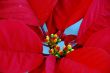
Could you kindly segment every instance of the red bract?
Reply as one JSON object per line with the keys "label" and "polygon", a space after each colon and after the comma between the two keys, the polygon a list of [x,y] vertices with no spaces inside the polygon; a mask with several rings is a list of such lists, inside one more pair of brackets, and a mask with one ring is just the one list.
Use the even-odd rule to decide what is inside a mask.
{"label": "red bract", "polygon": [[16,22],[8,20],[0,20],[0,72],[7,73],[21,73],[32,70],[34,68],[39,67],[43,60],[43,57],[41,53],[42,53],[42,46],[41,42],[36,34],[28,27],[26,25],[19,22]]}
{"label": "red bract", "polygon": [[44,23],[47,19],[51,13],[53,9],[57,2],[57,0],[53,0],[55,1],[51,0],[46,1],[48,0],[27,0],[31,6],[35,13],[38,18],[39,24],[43,25]]}
{"label": "red bract", "polygon": [[[56,59],[56,57],[49,55],[51,56],[48,56],[46,60],[44,61],[46,61],[44,65],[41,65],[41,69],[45,64],[45,69],[44,67],[41,71],[41,73],[45,72],[43,73],[110,73],[110,69],[109,71],[110,65],[110,55],[102,49],[98,48],[81,48],[78,50],[76,50],[64,57],[60,59]],[[37,69],[36,67],[36,70],[35,70],[29,73],[36,73]]]}
{"label": "red bract", "polygon": [[43,37],[42,35],[43,35],[39,27],[38,28],[39,24],[37,23],[39,23],[37,19],[38,19],[35,15],[30,6],[28,2],[26,1],[28,0],[0,0],[0,20],[3,19],[10,19],[8,20],[18,21],[25,24],[29,26],[34,30],[35,30],[35,33],[36,31],[39,36],[42,36],[41,40]]}
{"label": "red bract", "polygon": [[46,20],[46,22],[48,29],[49,33],[52,34],[50,33],[55,33],[59,30],[64,31],[67,27],[81,19],[83,17],[84,17],[85,14],[88,9],[88,8],[90,5],[92,0],[68,0],[70,1],[66,0],[53,0],[55,1],[51,0],[47,0],[49,1],[43,0],[28,0],[35,13],[37,16],[40,23],[41,24],[43,24]]}
{"label": "red bract", "polygon": [[[0,72],[5,73],[22,73],[26,72],[35,73],[110,73],[110,65],[109,44],[110,40],[109,37],[109,33],[108,35],[110,28],[105,29],[101,30],[109,25],[109,3],[110,1],[106,0],[94,0],[91,6],[91,0],[47,0],[28,0],[38,19],[38,23],[35,23],[38,25],[33,25],[27,26],[25,20],[22,24],[18,18],[15,22],[14,18],[8,18],[12,20],[6,20],[5,14],[3,14],[5,18],[1,18],[5,20],[0,20]],[[85,15],[86,13],[86,15],[82,24],[81,25],[78,36],[77,40],[78,44],[79,44],[83,45],[83,48],[78,48],[76,49],[72,52],[66,55],[59,57],[60,58],[50,55],[45,57],[42,53],[42,46],[43,38],[45,37],[42,32],[38,26],[42,26],[44,22],[46,22],[48,29],[48,34],[56,33],[60,34],[59,33],[63,35],[62,39],[66,42],[64,43],[69,43],[71,40],[76,39],[76,36],[64,36],[62,32],[69,26],[81,19]],[[105,37],[102,37],[103,33]],[[5,13],[9,16],[10,14]],[[42,41],[39,39],[42,38]],[[93,34],[93,32],[97,32],[95,33]],[[85,41],[86,43],[84,46]],[[39,34],[40,38],[38,36]],[[91,36],[91,38],[88,37]],[[6,12],[1,12],[4,13]],[[69,39],[66,38],[68,37]]]}
{"label": "red bract", "polygon": [[16,21],[19,21],[28,25],[31,25],[38,26],[38,24],[37,17],[34,15],[32,10],[30,6],[27,1],[28,0],[0,0],[0,19],[12,19]]}
{"label": "red bract", "polygon": [[[103,47],[99,46],[101,47],[94,48],[94,45],[93,48],[81,48],[77,50],[65,57],[59,60],[60,61],[56,60],[59,62],[54,62],[57,64],[54,66],[57,66],[52,73],[110,73],[109,69],[110,67],[110,56],[105,50],[105,49],[101,49],[105,47]],[[92,8],[92,7],[93,4],[94,6],[95,7],[99,4],[96,4],[101,1],[97,1],[93,0],[95,1],[93,3],[90,8]],[[55,22],[53,17],[50,18],[53,18],[54,24],[58,25],[55,23],[59,23],[58,22],[61,23],[62,21],[58,19],[57,21],[56,20]],[[83,32],[83,30],[86,30],[85,32],[88,32],[88,30],[87,30],[83,28],[82,31],[80,28],[80,32]],[[86,41],[87,40],[83,39],[80,40],[79,38],[79,42],[83,42],[82,40],[84,40],[85,43]],[[89,36],[85,34],[84,36],[88,38],[89,38]],[[100,24],[96,26],[100,28],[101,27]],[[106,47],[104,48],[108,47],[105,44],[107,43],[105,42],[104,44]],[[92,26],[90,31],[94,31],[94,29],[92,30]],[[97,43],[98,39],[95,44],[97,45],[98,41]],[[102,38],[103,41],[106,38]],[[89,28],[88,27],[84,26],[85,28]],[[86,18],[86,16],[84,20],[85,22]],[[105,19],[103,19],[106,21],[109,21]],[[58,27],[59,29],[61,24]],[[94,12],[98,12],[96,11],[94,10]],[[103,25],[105,24],[100,23]],[[106,1],[103,2],[106,3]],[[97,19],[96,22],[98,22]],[[88,26],[90,24],[86,25]],[[97,27],[96,30],[98,30]],[[94,36],[96,35],[97,36],[95,33]],[[80,37],[80,36],[81,35],[77,36]],[[49,67],[48,70],[50,70]],[[95,9],[97,8],[93,8],[94,9]],[[61,14],[63,15],[62,12]],[[62,27],[65,29],[63,26]],[[99,32],[102,33],[104,32]],[[109,35],[104,35],[107,36]],[[89,11],[91,11],[90,9]],[[87,17],[89,17],[88,15]],[[51,20],[50,22],[52,22]],[[83,26],[83,24],[81,25]],[[82,36],[81,38],[83,38]],[[93,37],[92,39],[94,39]],[[108,41],[110,41],[109,39]],[[91,42],[90,40],[89,42]],[[84,43],[80,43],[82,44]],[[89,12],[88,13],[89,15]]]}
{"label": "red bract", "polygon": [[90,37],[85,44],[84,47],[91,47],[102,48],[107,52],[110,54],[110,28],[106,28],[104,29],[99,31],[95,33],[91,36]]}
{"label": "red bract", "polygon": [[[97,71],[99,71],[99,73],[105,73],[109,73],[110,71],[109,69],[110,65],[110,55],[106,52],[104,52],[106,51],[100,48],[89,48],[85,47],[87,48],[81,48],[75,51],[68,55],[67,54],[67,58],[68,58],[79,63],[83,65],[82,68],[82,72],[84,68],[85,72],[85,73],[89,73],[90,70],[90,73],[92,73],[93,70],[93,73],[95,73],[94,70],[96,70],[96,72],[97,73],[98,73]],[[84,65],[85,67],[86,68],[83,67]],[[80,71],[78,72],[80,73]]]}
{"label": "red bract", "polygon": [[42,41],[46,41],[44,40],[45,36],[43,34],[43,33],[39,26],[36,26],[28,25],[40,38]]}
{"label": "red bract", "polygon": [[110,19],[110,1],[108,0],[93,0],[93,1],[87,13],[84,18],[80,28],[79,31],[77,40],[79,44],[84,44],[90,36],[96,32],[108,27],[110,27],[110,21],[109,23]]}
{"label": "red bract", "polygon": [[[66,0],[58,0],[56,6],[54,8],[52,13],[47,21],[47,25],[50,26],[54,26],[52,25],[56,26],[57,29],[63,31],[69,26],[73,24],[82,18],[85,14],[92,0],[68,0],[70,1]],[[54,27],[53,27],[48,27],[48,29],[50,33],[55,33],[50,30],[54,29]]]}
{"label": "red bract", "polygon": [[77,36],[78,35],[65,35],[62,37],[65,42],[66,45],[71,42],[72,43],[76,42],[73,40],[76,40]]}

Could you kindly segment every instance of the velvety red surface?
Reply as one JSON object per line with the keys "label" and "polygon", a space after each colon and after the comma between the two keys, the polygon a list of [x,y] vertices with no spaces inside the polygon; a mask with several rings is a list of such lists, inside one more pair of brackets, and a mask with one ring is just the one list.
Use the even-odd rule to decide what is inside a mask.
{"label": "velvety red surface", "polygon": [[95,33],[91,36],[90,37],[85,44],[84,47],[91,47],[102,48],[107,52],[110,54],[110,28],[106,28],[104,29],[99,31]]}
{"label": "velvety red surface", "polygon": [[[48,59],[43,61],[45,61],[45,64],[43,65],[41,65],[40,69],[39,67],[40,73],[110,73],[110,69],[109,71],[110,65],[110,56],[107,52],[100,48],[81,48],[77,50],[76,50],[64,57],[60,59],[56,59],[56,57],[52,56],[51,55],[46,58]],[[39,68],[35,68],[37,69],[29,73],[36,73],[38,69]],[[41,67],[45,66],[45,69]]]}
{"label": "velvety red surface", "polygon": [[38,23],[37,18],[31,8],[29,2],[28,4],[27,0],[0,0],[0,19],[12,19],[16,21],[21,21],[23,23],[30,25],[38,26]]}
{"label": "velvety red surface", "polygon": [[53,9],[56,4],[57,0],[47,0],[49,1],[45,0],[27,0],[32,8],[34,12],[37,16],[38,17],[38,21],[42,26],[43,24],[47,19],[51,13]]}
{"label": "velvety red surface", "polygon": [[93,0],[92,4],[89,9],[83,20],[83,21],[79,30],[78,37],[77,41],[79,42],[77,43],[84,44],[90,36],[96,32],[108,27],[110,27],[110,21],[109,23],[110,19],[110,0]]}
{"label": "velvety red surface", "polygon": [[[34,19],[37,21],[34,25],[30,25],[28,26],[25,24],[33,24],[33,19],[30,18],[34,15],[31,15],[32,11],[30,10],[28,11],[29,6],[28,8],[26,1],[17,0],[1,0],[0,3],[1,3],[0,7],[1,11],[0,16],[1,21],[0,19],[0,72],[5,73],[22,73],[26,72],[35,73],[110,73],[110,65],[109,44],[109,32],[110,28],[105,29],[103,28],[109,27],[109,3],[110,1],[106,0],[95,0],[93,1],[91,6],[90,7],[91,1],[92,0],[47,0],[28,0],[38,19],[39,20]],[[48,28],[49,32],[47,33],[52,33],[60,31],[64,31],[64,29],[71,25],[71,24],[76,22],[84,16],[85,16],[83,23],[82,23],[79,31],[78,38],[77,42],[83,45],[85,47],[81,48],[78,48],[74,51],[64,57],[60,59],[55,58],[57,57],[51,56],[43,56],[42,51],[43,47],[42,42],[39,38],[43,38],[42,34],[39,27],[37,26],[40,26],[46,21]],[[64,39],[66,44],[68,42],[77,37],[71,36],[65,36]],[[19,3],[22,4],[22,5],[19,5]],[[19,15],[21,15],[20,17],[19,19]],[[91,36],[90,38],[88,37]]]}
{"label": "velvety red surface", "polygon": [[[52,13],[51,14],[51,15],[47,21],[47,25],[50,26],[56,26],[57,29],[62,31],[66,30],[64,29],[71,25],[75,23],[83,17],[88,9],[88,8],[90,5],[92,0],[68,0],[70,1],[66,0],[58,0],[56,6],[54,8]],[[54,32],[50,31],[56,27],[51,28],[53,27],[48,27],[50,33],[52,33]]]}
{"label": "velvety red surface", "polygon": [[90,7],[91,1],[92,0],[68,0],[70,1],[66,0],[53,0],[55,1],[51,0],[46,1],[48,0],[28,0],[35,13],[38,17],[38,19],[41,25],[46,21],[47,26],[49,31],[49,33],[56,33],[57,31],[58,30],[65,31],[63,30],[72,24],[76,22],[83,17],[88,9],[89,5]]}
{"label": "velvety red surface", "polygon": [[0,20],[0,72],[7,73],[21,73],[32,70],[32,69],[37,67],[42,63],[43,59],[43,57],[41,53],[42,53],[42,45],[40,40],[38,36],[28,27],[26,25],[19,22],[12,21],[8,20]]}

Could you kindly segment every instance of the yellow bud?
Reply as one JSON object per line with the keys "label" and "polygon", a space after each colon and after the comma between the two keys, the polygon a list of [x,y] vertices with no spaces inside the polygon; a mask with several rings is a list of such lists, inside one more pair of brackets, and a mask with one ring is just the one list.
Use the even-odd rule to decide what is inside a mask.
{"label": "yellow bud", "polygon": [[59,47],[59,45],[56,45],[56,47]]}
{"label": "yellow bud", "polygon": [[49,36],[46,36],[46,40],[49,40]]}
{"label": "yellow bud", "polygon": [[55,53],[54,52],[54,49],[50,49],[49,52],[51,54]]}
{"label": "yellow bud", "polygon": [[57,41],[57,39],[54,39],[54,43],[58,42]]}
{"label": "yellow bud", "polygon": [[74,49],[70,50],[73,51],[74,51]]}
{"label": "yellow bud", "polygon": [[72,48],[72,46],[70,44],[66,47],[71,48]]}
{"label": "yellow bud", "polygon": [[56,38],[59,36],[56,34],[53,36]]}
{"label": "yellow bud", "polygon": [[67,51],[67,54],[71,52],[69,51]]}

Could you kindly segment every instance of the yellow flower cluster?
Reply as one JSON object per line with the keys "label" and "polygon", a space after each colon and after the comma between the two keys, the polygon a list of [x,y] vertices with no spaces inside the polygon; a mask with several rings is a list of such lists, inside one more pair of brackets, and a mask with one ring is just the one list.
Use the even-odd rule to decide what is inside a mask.
{"label": "yellow flower cluster", "polygon": [[50,54],[55,56],[59,58],[60,58],[73,51],[74,51],[74,50],[70,44],[68,44],[68,45],[63,47],[63,49],[62,51],[58,45],[57,45],[60,41],[61,43],[61,39],[59,38],[57,34],[51,34],[50,36],[46,36],[45,42],[49,47],[50,48],[49,52]]}

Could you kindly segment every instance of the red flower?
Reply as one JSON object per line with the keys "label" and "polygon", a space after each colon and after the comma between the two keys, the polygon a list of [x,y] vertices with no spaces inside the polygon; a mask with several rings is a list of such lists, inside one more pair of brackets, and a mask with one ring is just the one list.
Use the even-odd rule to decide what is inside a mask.
{"label": "red flower", "polygon": [[[89,36],[85,34],[85,32],[90,32],[84,28],[89,28],[88,27],[90,22],[94,23],[95,22],[89,21],[91,22],[85,20],[90,20],[87,18],[92,17],[87,15],[92,14],[93,14],[93,13],[92,9],[95,12],[97,12],[95,7],[99,6],[98,5],[97,2],[103,3],[103,2],[94,0],[92,3],[91,7],[89,8],[88,12],[85,17],[80,29],[77,39],[77,43],[82,45],[85,47],[74,51],[65,57],[58,60],[56,60],[56,57],[52,56],[47,57],[47,59],[45,63],[45,68],[42,69],[44,73],[109,73],[110,62],[110,57],[108,53],[103,49],[102,48],[104,47],[92,47],[88,45],[89,43],[87,43],[87,47],[85,46],[84,45],[83,41],[86,42],[85,38],[83,38],[83,37],[79,35],[84,33],[84,35],[85,37],[89,38]],[[53,10],[53,12],[47,20],[46,22],[48,29],[49,33],[56,33],[59,29],[61,32],[61,33],[63,32],[65,28],[66,28],[71,25],[70,24],[74,23],[84,16],[86,11],[91,2],[92,1],[84,1],[84,2],[88,2],[84,4],[83,3],[83,0],[81,4],[81,5],[77,5],[77,0],[76,2],[73,0],[73,2],[71,1],[61,0],[63,1],[58,1],[56,6]],[[80,11],[78,12],[72,7],[74,7],[72,3],[76,3],[77,6],[82,6],[78,8],[83,8],[78,10]],[[36,72],[37,68],[32,72],[32,73]],[[95,43],[97,46],[98,41],[96,41]],[[92,30],[92,26],[90,30],[95,31],[94,30],[94,29]],[[95,14],[94,12],[94,16],[99,14]],[[106,1],[104,1],[105,5],[106,3]],[[83,26],[87,24],[87,27],[85,26]],[[107,7],[110,5],[106,5]],[[94,36],[96,35],[98,34],[94,34]],[[93,38],[91,37],[91,39],[95,39]],[[78,1],[79,4],[80,4],[79,2],[81,1]],[[63,39],[65,40],[64,36]],[[101,5],[100,8],[102,8]],[[54,28],[51,27],[55,26],[54,27]],[[89,33],[90,35],[92,34],[90,33]],[[104,4],[99,4],[102,5]],[[71,8],[73,9],[68,9]],[[100,15],[100,10],[99,13]],[[73,18],[72,16],[73,13]],[[76,18],[75,16],[76,13]],[[96,21],[97,22],[100,20]],[[96,29],[98,30],[97,27]],[[86,48],[89,47],[91,48]],[[67,10],[66,8],[67,6]],[[86,6],[87,8],[85,8]],[[84,9],[84,13],[83,11]],[[102,39],[104,39],[103,37]],[[92,41],[90,41],[88,40],[90,42]],[[43,64],[42,66],[44,66]]]}
{"label": "red flower", "polygon": [[[92,21],[87,21],[89,22],[87,26],[84,26],[89,16],[87,15],[91,14],[90,10],[93,10],[93,12],[99,12],[101,11],[96,11],[94,7],[97,7],[97,3],[99,2],[99,8],[101,4],[102,3],[106,4],[108,5],[104,5],[105,7],[109,6],[107,2],[110,2],[106,0],[102,2],[100,2],[103,0],[98,1],[94,0],[89,10],[88,9],[90,4],[92,0],[54,0],[56,1],[51,0],[45,1],[47,0],[29,0],[30,3],[35,12],[35,13],[38,17],[38,19],[39,25],[37,22],[37,26],[33,25],[29,26],[25,25],[27,23],[22,23],[17,20],[0,20],[0,72],[7,73],[22,73],[26,72],[35,73],[110,73],[110,56],[108,50],[109,52],[109,41],[110,41],[109,37],[110,35],[108,34],[110,31],[108,31],[110,28],[104,29],[97,32],[92,36],[90,36],[94,33],[89,33],[90,39],[85,33],[85,32],[89,32],[89,31],[85,29],[84,35],[87,39],[87,40],[82,36],[79,35],[83,33],[82,29],[86,28],[93,31],[94,31],[92,26],[88,27]],[[46,56],[42,54],[42,42],[45,40],[43,39],[46,36],[43,36],[44,32],[39,29],[38,26],[42,26],[45,21],[46,23],[48,28],[48,32],[49,34],[54,33],[61,33],[58,35],[62,35],[63,41],[64,39],[66,44],[72,40],[77,38],[76,44],[77,43],[83,45],[83,48],[78,48],[72,52],[66,55],[61,58],[58,58],[52,55]],[[68,39],[66,40],[66,36],[62,34],[65,29],[73,23],[77,22],[78,20],[82,18],[85,14],[87,14],[86,15],[80,29],[78,36],[78,39],[76,35],[74,39],[73,36],[72,36],[71,40]],[[104,12],[108,14],[108,10],[107,13],[106,10],[107,8],[102,8],[102,14],[104,10]],[[94,20],[99,23],[97,26],[100,27],[100,23],[102,25],[103,24],[98,21],[100,20]],[[104,19],[106,24],[108,21],[106,17]],[[102,34],[105,34],[105,37],[102,37]],[[100,12],[97,18],[99,17],[100,19]],[[98,13],[94,13],[95,16]],[[102,19],[103,21],[103,17],[102,15]],[[42,38],[41,42],[40,38]],[[98,23],[93,22],[96,24]],[[96,29],[99,30],[99,28]],[[37,31],[34,30],[38,29],[37,30]],[[99,39],[100,41],[97,40]],[[57,50],[59,49],[58,47]]]}

